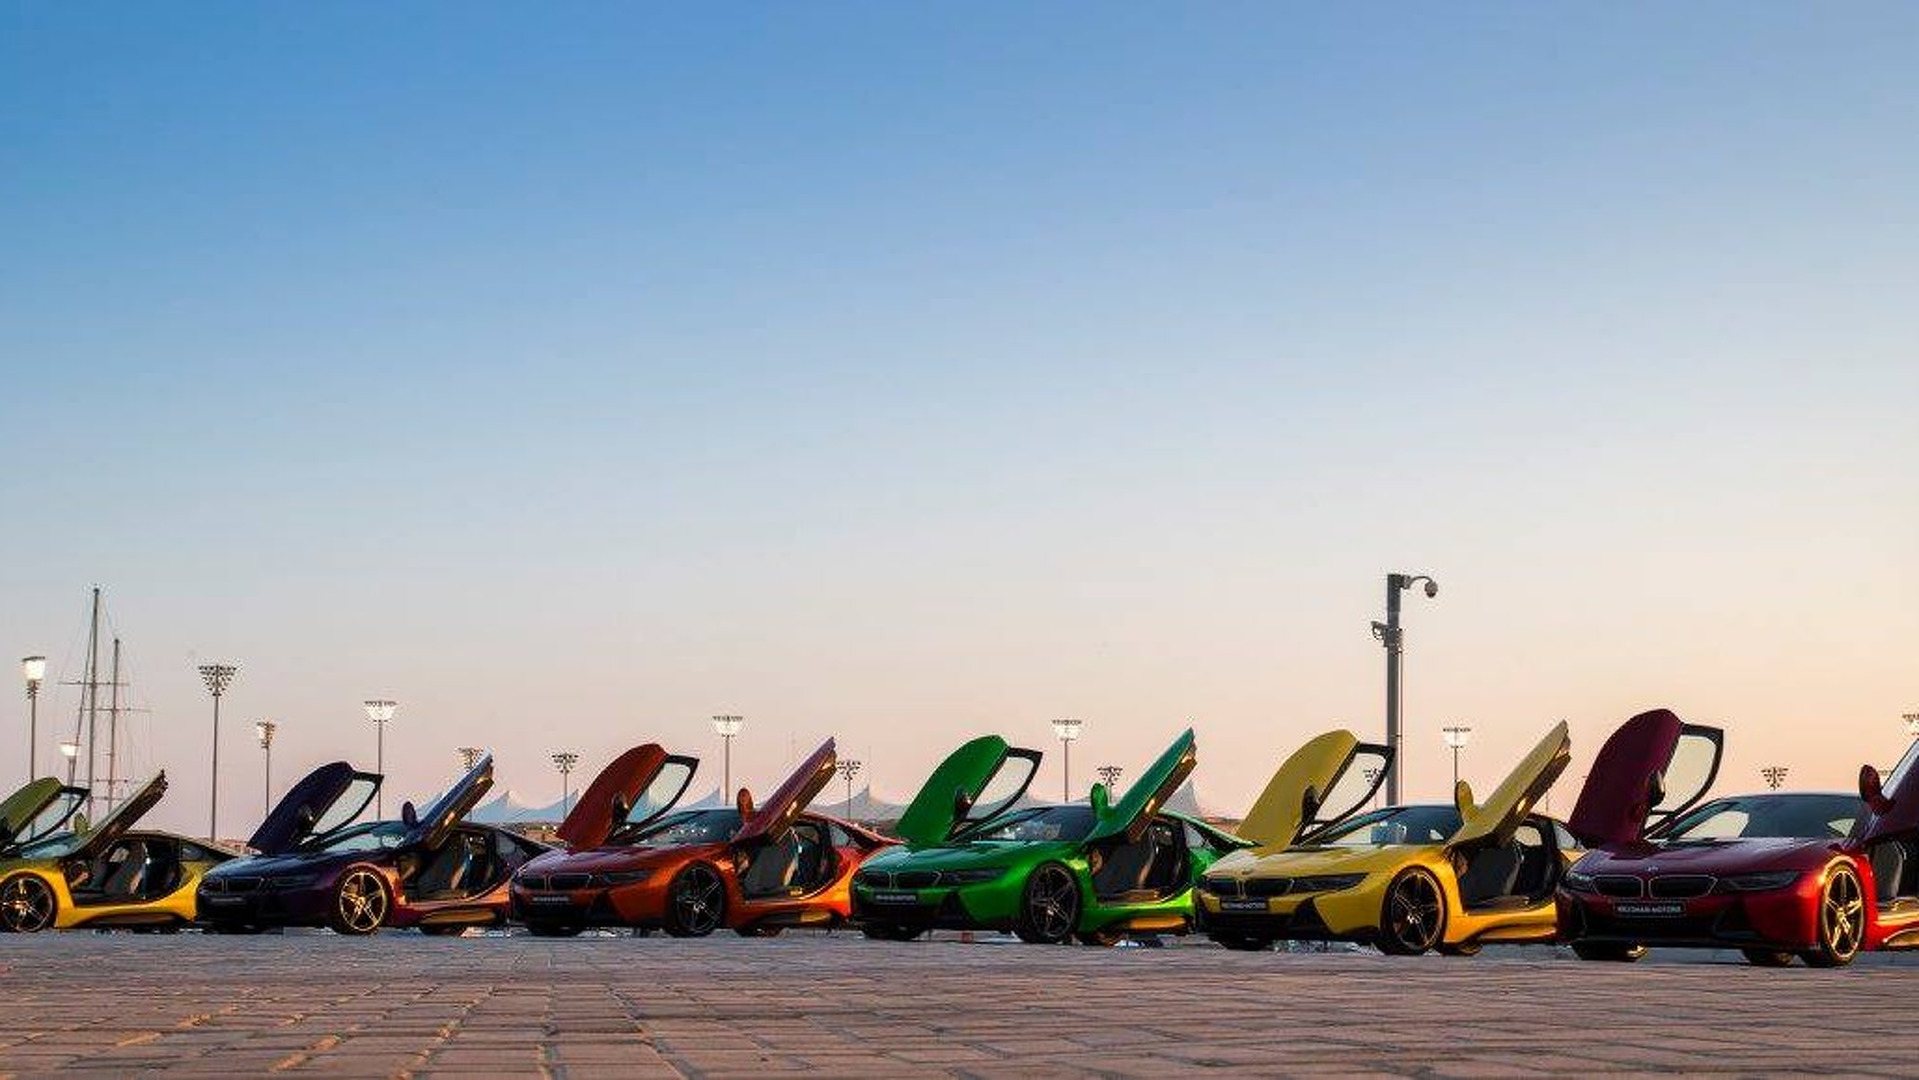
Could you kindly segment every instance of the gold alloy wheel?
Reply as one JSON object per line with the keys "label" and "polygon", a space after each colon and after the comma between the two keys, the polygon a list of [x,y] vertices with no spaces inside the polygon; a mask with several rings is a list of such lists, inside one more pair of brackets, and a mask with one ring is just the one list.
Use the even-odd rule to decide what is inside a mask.
{"label": "gold alloy wheel", "polygon": [[1818,946],[1804,957],[1811,966],[1836,967],[1846,965],[1854,959],[1863,942],[1866,914],[1862,887],[1855,871],[1849,865],[1839,864],[1830,870],[1820,896]]}
{"label": "gold alloy wheel", "polygon": [[51,889],[44,880],[31,874],[21,874],[0,886],[0,928],[10,932],[30,933],[47,929],[53,925],[57,905]]}
{"label": "gold alloy wheel", "polygon": [[385,921],[390,905],[390,900],[385,882],[376,872],[366,869],[357,869],[349,872],[341,881],[336,895],[336,913],[334,930],[353,935],[366,935],[377,931]]}

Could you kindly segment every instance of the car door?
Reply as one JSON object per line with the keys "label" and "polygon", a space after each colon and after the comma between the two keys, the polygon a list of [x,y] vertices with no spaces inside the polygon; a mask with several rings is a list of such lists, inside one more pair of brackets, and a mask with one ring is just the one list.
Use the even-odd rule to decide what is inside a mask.
{"label": "car door", "polygon": [[1870,766],[1862,768],[1862,796],[1867,797],[1867,809],[1852,833],[1861,849],[1878,841],[1905,835],[1919,830],[1919,774],[1919,740],[1915,740],[1892,771],[1875,785],[1877,798],[1873,798],[1865,781],[1865,774],[1871,770]]}
{"label": "car door", "polygon": [[88,797],[86,789],[65,785],[56,778],[47,777],[34,780],[21,787],[0,804],[0,854],[36,842],[58,832],[84,805]]}
{"label": "car door", "polygon": [[989,819],[1014,805],[1026,791],[1036,773],[1043,754],[1035,750],[1013,747],[998,735],[986,735],[968,741],[943,760],[920,789],[895,826],[894,833],[911,845],[924,846],[943,843],[965,824]]}
{"label": "car door", "polygon": [[1124,836],[1126,843],[1137,843],[1143,836],[1153,817],[1196,767],[1196,744],[1193,732],[1189,727],[1168,747],[1116,801],[1110,801],[1099,813],[1099,817],[1085,840],[1089,844]]}
{"label": "car door", "polygon": [[577,851],[601,846],[616,827],[627,828],[643,826],[670,810],[682,798],[697,768],[699,759],[668,754],[660,745],[651,743],[630,748],[605,767],[582,793],[556,832],[558,838]]}
{"label": "car door", "polygon": [[319,766],[296,783],[269,812],[248,842],[249,847],[265,855],[281,854],[292,850],[310,837],[323,836],[351,823],[370,805],[382,782],[381,775],[356,770],[350,763],[339,761]]}
{"label": "car door", "polygon": [[1237,835],[1267,850],[1279,850],[1290,846],[1307,833],[1328,828],[1364,807],[1379,789],[1392,760],[1392,751],[1384,745],[1363,743],[1349,730],[1332,730],[1312,738],[1283,761],[1237,828]]}
{"label": "car door", "polygon": [[493,759],[490,753],[481,757],[472,768],[451,786],[425,811],[414,814],[404,844],[429,851],[438,848],[450,835],[452,831],[480,801],[493,785]]}
{"label": "car door", "polygon": [[1567,824],[1575,836],[1587,846],[1630,843],[1644,838],[1649,832],[1696,804],[1712,786],[1723,753],[1723,732],[1720,728],[1686,723],[1668,709],[1655,709],[1630,718],[1611,734],[1595,758]]}
{"label": "car door", "polygon": [[110,813],[89,831],[82,842],[67,858],[77,862],[95,859],[129,830],[162,799],[168,786],[164,770],[129,795]]}
{"label": "car door", "polygon": [[797,817],[830,780],[836,771],[837,763],[834,739],[829,739],[812,754],[762,803],[747,817],[733,839],[736,844],[754,841],[768,842],[780,840]]}
{"label": "car door", "polygon": [[1550,729],[1483,802],[1474,803],[1469,786],[1462,781],[1454,794],[1462,817],[1462,825],[1447,842],[1455,848],[1471,845],[1499,846],[1508,843],[1516,830],[1570,763],[1571,747],[1568,724],[1562,720]]}

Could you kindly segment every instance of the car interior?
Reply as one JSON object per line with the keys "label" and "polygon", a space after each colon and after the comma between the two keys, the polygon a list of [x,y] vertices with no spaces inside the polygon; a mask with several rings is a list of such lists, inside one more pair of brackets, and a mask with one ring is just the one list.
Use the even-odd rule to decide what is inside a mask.
{"label": "car interior", "polygon": [[1494,911],[1531,906],[1548,898],[1557,882],[1561,860],[1549,830],[1530,820],[1521,825],[1506,844],[1482,846],[1458,856],[1457,875],[1462,905],[1473,911]]}
{"label": "car interior", "polygon": [[407,893],[414,901],[456,900],[483,894],[504,881],[511,866],[500,846],[512,842],[480,830],[456,829],[439,848],[426,855],[415,871],[407,876]]}
{"label": "car interior", "polygon": [[770,898],[805,895],[826,885],[833,879],[836,863],[826,830],[818,822],[798,821],[788,828],[780,839],[754,847],[746,853],[747,861],[738,878],[742,895],[749,898]]}
{"label": "car interior", "polygon": [[1128,843],[1123,837],[1116,843],[1099,847],[1100,865],[1092,876],[1094,891],[1102,900],[1142,901],[1160,898],[1188,884],[1189,853],[1184,841],[1184,831],[1174,821],[1155,817],[1138,842]]}
{"label": "car interior", "polygon": [[97,857],[68,866],[66,872],[75,905],[86,906],[146,901],[165,896],[179,886],[182,876],[180,853],[177,845],[159,837],[125,837],[107,846]]}
{"label": "car interior", "polygon": [[1867,853],[1875,884],[1876,898],[1882,912],[1887,914],[1919,912],[1919,858],[1915,858],[1911,841],[1907,839],[1887,839],[1872,844]]}

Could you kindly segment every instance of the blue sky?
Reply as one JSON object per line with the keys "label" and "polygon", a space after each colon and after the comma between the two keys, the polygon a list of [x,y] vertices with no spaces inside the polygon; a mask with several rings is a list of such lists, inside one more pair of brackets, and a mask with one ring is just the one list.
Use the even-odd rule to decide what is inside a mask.
{"label": "blue sky", "polygon": [[740,771],[772,782],[787,755],[838,731],[886,792],[906,794],[946,746],[986,728],[1043,735],[1048,715],[1087,715],[1086,760],[1137,765],[1196,720],[1208,800],[1235,811],[1289,746],[1333,722],[1378,723],[1378,649],[1365,635],[1385,569],[1432,570],[1447,590],[1417,610],[1410,713],[1431,738],[1407,762],[1415,792],[1446,775],[1437,726],[1468,719],[1486,734],[1467,759],[1487,780],[1561,715],[1589,751],[1615,719],[1654,703],[1734,724],[1732,769],[1790,760],[1809,784],[1841,786],[1862,758],[1891,759],[1911,689],[1919,426],[1915,11],[1910,5],[1303,6],[1015,5],[281,7],[14,4],[0,11],[0,426],[8,644],[70,663],[86,585],[106,584],[153,711],[137,754],[199,788],[205,740],[193,658],[239,657],[234,709],[285,720],[280,772],[371,749],[353,704],[372,693],[403,700],[392,771],[405,791],[439,784],[464,740],[497,747],[505,782],[545,797],[544,753],[563,740],[593,762],[649,737],[707,750],[706,713],[747,712]]}

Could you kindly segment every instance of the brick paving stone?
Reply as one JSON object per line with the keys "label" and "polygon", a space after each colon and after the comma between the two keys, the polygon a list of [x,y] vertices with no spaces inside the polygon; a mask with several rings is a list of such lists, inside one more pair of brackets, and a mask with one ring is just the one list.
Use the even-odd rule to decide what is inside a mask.
{"label": "brick paving stone", "polygon": [[586,1080],[601,1076],[761,1076],[771,1072],[895,1076],[1154,1076],[1201,1069],[1234,1075],[1461,1075],[1823,1071],[1910,1076],[1911,1056],[1901,1039],[1850,1039],[1844,1032],[1905,1031],[1914,957],[1869,957],[1848,971],[1762,971],[1731,962],[1669,962],[1661,953],[1641,965],[1583,965],[1550,948],[1493,948],[1476,959],[1395,959],[1368,953],[1235,954],[1190,941],[1162,949],[1042,949],[939,938],[911,944],[869,943],[851,935],[790,934],[773,941],[478,936],[452,941],[391,932],[366,941],[293,933],[254,938],[69,934],[0,937],[0,977],[10,1005],[0,1016],[0,1074],[235,1076],[278,1070],[329,1076],[511,1075]]}

